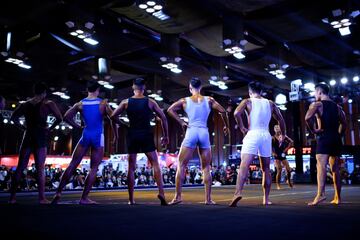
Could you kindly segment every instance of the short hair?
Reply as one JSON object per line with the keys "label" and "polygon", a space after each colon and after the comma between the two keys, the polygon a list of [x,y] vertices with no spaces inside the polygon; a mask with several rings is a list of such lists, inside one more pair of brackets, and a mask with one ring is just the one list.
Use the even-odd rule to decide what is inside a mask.
{"label": "short hair", "polygon": [[327,95],[329,94],[330,90],[330,89],[329,85],[324,82],[321,82],[315,85],[315,89],[317,88],[321,89],[321,92]]}
{"label": "short hair", "polygon": [[94,81],[89,81],[87,84],[87,91],[90,92],[95,92],[98,88],[99,90],[101,86],[98,82]]}
{"label": "short hair", "polygon": [[200,79],[196,77],[192,77],[194,78],[191,78],[190,83],[191,86],[197,89],[198,89],[200,88],[202,84]]}
{"label": "short hair", "polygon": [[133,85],[134,85],[138,87],[142,87],[140,88],[144,87],[146,82],[145,79],[141,78],[136,78],[135,80],[134,78]]}
{"label": "short hair", "polygon": [[39,83],[35,83],[33,86],[33,91],[35,95],[39,95],[45,93],[47,90],[47,85],[43,82],[37,82]]}
{"label": "short hair", "polygon": [[262,85],[258,82],[253,81],[249,83],[248,86],[249,90],[251,90],[253,92],[258,93],[260,94],[263,89]]}

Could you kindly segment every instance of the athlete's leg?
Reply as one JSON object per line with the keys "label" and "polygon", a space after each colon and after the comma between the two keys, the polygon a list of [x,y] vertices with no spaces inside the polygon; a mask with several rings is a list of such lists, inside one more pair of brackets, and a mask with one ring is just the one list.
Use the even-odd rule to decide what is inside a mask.
{"label": "athlete's leg", "polygon": [[55,195],[52,201],[52,204],[56,204],[60,200],[61,194],[63,189],[69,181],[69,180],[74,173],[77,167],[80,163],[83,157],[86,153],[88,149],[88,147],[83,145],[79,142],[75,148],[73,155],[72,154],[72,159],[69,165],[63,174],[62,174],[60,182],[55,194]]}
{"label": "athlete's leg", "polygon": [[287,179],[289,187],[291,187],[292,189],[293,185],[291,181],[291,167],[290,169],[289,162],[287,160],[283,160],[282,163],[284,166],[286,170],[287,175]]}
{"label": "athlete's leg", "polygon": [[232,207],[236,207],[238,201],[241,200],[242,196],[242,192],[244,184],[246,180],[249,167],[250,164],[253,160],[255,156],[256,155],[243,153],[242,155],[241,153],[241,161],[239,173],[237,177],[236,189],[234,195],[233,199],[230,204],[229,206]]}
{"label": "athlete's leg", "polygon": [[281,178],[282,169],[282,165],[280,160],[276,160],[275,158],[274,163],[275,166],[277,171],[276,178],[277,189],[280,190],[281,188],[280,184]]}
{"label": "athlete's leg", "polygon": [[37,173],[37,177],[39,196],[39,203],[42,204],[48,204],[49,202],[45,197],[45,174],[44,170],[47,150],[46,146],[41,148],[35,149],[34,154],[35,165],[36,167]]}
{"label": "athlete's leg", "polygon": [[182,185],[184,181],[185,175],[185,169],[190,159],[192,158],[194,150],[193,148],[186,147],[182,146],[180,150],[178,163],[176,175],[176,185],[175,196],[171,202],[169,203],[172,204],[176,204],[181,202],[182,200],[181,191],[182,193]]}
{"label": "athlete's leg", "polygon": [[205,188],[205,204],[216,204],[211,198],[211,192],[212,178],[210,172],[210,166],[212,159],[211,152],[211,148],[200,148],[198,149],[201,162],[202,172],[203,170],[203,176]]}
{"label": "athlete's leg", "polygon": [[135,178],[134,174],[136,167],[136,158],[137,154],[128,154],[128,174],[127,178],[128,182],[129,203],[131,205],[135,204],[134,197],[134,192]]}
{"label": "athlete's leg", "polygon": [[146,153],[146,155],[153,168],[154,172],[154,176],[159,192],[158,197],[161,202],[161,205],[167,205],[167,203],[165,199],[163,184],[162,174],[158,160],[157,153],[154,151]]}
{"label": "athlete's leg", "polygon": [[15,172],[12,178],[10,190],[10,196],[9,203],[16,203],[16,193],[21,177],[22,174],[24,170],[27,166],[29,161],[29,159],[31,152],[31,148],[22,148],[22,146],[20,150],[18,164]]}
{"label": "athlete's leg", "polygon": [[341,179],[339,170],[340,168],[340,160],[339,158],[334,156],[330,156],[329,159],[330,168],[332,173],[334,188],[335,191],[334,198],[331,202],[333,204],[340,204],[341,202]]}
{"label": "athlete's leg", "polygon": [[324,194],[325,192],[326,172],[326,167],[329,157],[329,155],[325,154],[316,154],[317,164],[317,194],[315,198],[312,202],[307,205],[312,206],[313,206],[318,204],[323,201],[327,199],[326,198]]}
{"label": "athlete's leg", "polygon": [[272,203],[269,200],[269,195],[271,187],[271,183],[270,164],[270,157],[260,157],[260,165],[262,172],[262,184],[264,196],[263,197],[263,205],[268,205]]}
{"label": "athlete's leg", "polygon": [[85,184],[81,199],[79,203],[82,204],[93,204],[97,203],[93,201],[88,198],[88,195],[91,189],[96,178],[97,173],[99,164],[100,164],[103,158],[104,152],[104,147],[98,147],[96,148],[91,148],[90,170],[85,180]]}

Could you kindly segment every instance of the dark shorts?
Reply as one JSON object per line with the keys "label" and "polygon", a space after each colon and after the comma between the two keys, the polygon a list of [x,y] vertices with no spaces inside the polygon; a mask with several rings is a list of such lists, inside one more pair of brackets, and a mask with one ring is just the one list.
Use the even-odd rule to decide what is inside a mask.
{"label": "dark shorts", "polygon": [[341,154],[342,147],[342,143],[340,135],[335,133],[331,133],[331,134],[326,133],[324,134],[320,134],[316,137],[317,143],[316,150],[316,154],[326,154],[332,156],[340,156]]}
{"label": "dark shorts", "polygon": [[154,134],[148,131],[129,131],[127,138],[128,153],[131,154],[152,152],[156,150],[155,144],[154,141]]}
{"label": "dark shorts", "polygon": [[39,130],[37,131],[32,132],[26,131],[25,133],[22,141],[21,148],[31,148],[36,149],[40,148],[47,147],[48,139],[48,132],[43,130]]}

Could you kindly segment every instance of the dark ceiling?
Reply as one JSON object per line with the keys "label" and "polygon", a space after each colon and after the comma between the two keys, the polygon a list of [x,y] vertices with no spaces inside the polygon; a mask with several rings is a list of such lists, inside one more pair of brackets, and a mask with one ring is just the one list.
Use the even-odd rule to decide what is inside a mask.
{"label": "dark ceiling", "polygon": [[[46,81],[53,90],[65,88],[72,99],[58,101],[68,105],[83,97],[85,82],[97,73],[97,58],[102,57],[109,59],[111,68],[110,72],[114,89],[104,91],[104,97],[118,101],[131,95],[130,87],[132,79],[139,76],[148,78],[148,88],[152,90],[162,90],[165,105],[187,94],[188,79],[196,75],[206,83],[204,89],[206,93],[224,99],[228,98],[235,99],[246,96],[248,82],[255,80],[262,81],[271,93],[290,91],[290,81],[297,79],[316,82],[360,74],[360,33],[358,24],[351,25],[351,35],[341,36],[338,31],[321,20],[330,16],[333,9],[341,9],[348,12],[360,9],[359,1],[334,0],[330,1],[264,0],[198,0],[188,1],[166,0],[164,12],[170,16],[169,20],[161,21],[135,6],[135,1],[99,1],[95,0],[53,1],[48,0],[26,1],[13,0],[2,3],[0,21],[0,51],[6,50],[6,37],[8,32],[12,32],[11,53],[24,52],[32,68],[27,70],[6,62],[2,55],[0,61],[0,94],[11,100],[22,100],[31,95],[30,87],[34,81]],[[83,24],[90,21],[94,23],[95,37],[100,43],[94,47],[69,35],[69,30],[65,23],[68,21]],[[225,52],[221,47],[224,36],[234,37],[243,36],[247,41],[244,52],[247,58],[239,60]],[[180,56],[182,73],[176,74],[160,66],[159,61],[160,56]],[[270,63],[289,64],[285,79],[280,80],[268,73],[265,69]],[[229,76],[227,91],[208,84],[209,76],[221,74]],[[57,40],[56,35],[76,46],[78,50],[69,47]]]}

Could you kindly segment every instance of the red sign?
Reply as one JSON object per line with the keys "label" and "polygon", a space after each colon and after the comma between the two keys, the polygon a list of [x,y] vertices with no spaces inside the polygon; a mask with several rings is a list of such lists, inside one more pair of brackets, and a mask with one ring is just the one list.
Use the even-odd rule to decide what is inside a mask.
{"label": "red sign", "polygon": [[[302,154],[311,154],[311,147],[303,147],[302,150]],[[294,147],[290,148],[289,148],[287,152],[288,155],[295,155],[296,152]]]}

